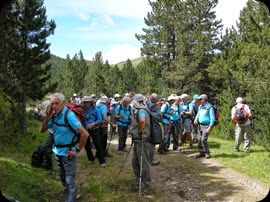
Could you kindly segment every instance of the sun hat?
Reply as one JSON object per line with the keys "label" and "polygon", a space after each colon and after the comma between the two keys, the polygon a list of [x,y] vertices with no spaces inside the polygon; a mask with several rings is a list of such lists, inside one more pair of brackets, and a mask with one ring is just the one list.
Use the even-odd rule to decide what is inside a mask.
{"label": "sun hat", "polygon": [[94,98],[90,96],[84,96],[82,100],[84,102],[90,102],[94,101]]}
{"label": "sun hat", "polygon": [[137,108],[147,108],[146,102],[144,101],[146,101],[143,95],[141,94],[135,94],[134,98],[133,96],[133,100],[132,102],[134,107]]}
{"label": "sun hat", "polygon": [[179,97],[175,94],[171,94],[168,98],[168,101],[173,100],[175,100]]}
{"label": "sun hat", "polygon": [[205,94],[201,94],[198,99],[208,100],[208,96]]}
{"label": "sun hat", "polygon": [[120,94],[118,94],[118,93],[114,95],[114,98],[116,98],[119,97],[117,98],[121,97]]}
{"label": "sun hat", "polygon": [[100,97],[99,101],[103,103],[106,103],[108,101],[108,97],[105,95],[101,97]]}
{"label": "sun hat", "polygon": [[189,97],[188,94],[183,94],[180,96],[181,100],[186,99],[184,98]]}
{"label": "sun hat", "polygon": [[242,97],[238,97],[236,100],[236,103],[243,103],[243,101],[244,101]]}

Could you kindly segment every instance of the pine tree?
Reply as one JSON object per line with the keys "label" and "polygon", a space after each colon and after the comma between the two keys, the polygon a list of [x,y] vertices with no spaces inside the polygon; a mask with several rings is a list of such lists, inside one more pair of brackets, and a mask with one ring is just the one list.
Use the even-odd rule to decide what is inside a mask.
{"label": "pine tree", "polygon": [[136,70],[133,66],[129,58],[125,63],[122,70],[123,80],[123,86],[125,91],[128,92],[132,91],[135,92],[137,91],[138,83],[138,76]]}
{"label": "pine tree", "polygon": [[[2,81],[5,87],[4,88],[5,93],[9,95],[19,103],[21,104],[22,119],[21,124],[22,133],[25,134],[27,125],[26,120],[26,102],[28,98],[35,100],[40,99],[51,90],[50,86],[46,86],[45,82],[50,79],[50,65],[43,65],[50,57],[50,53],[49,48],[50,44],[46,42],[46,38],[53,33],[56,26],[53,20],[47,22],[46,11],[42,0],[23,0],[18,3],[13,3],[9,12],[16,15],[16,20],[9,21],[9,18],[0,19],[2,20],[1,25],[14,23],[10,26],[14,27],[11,30],[15,32],[11,36],[9,40],[5,41],[6,46],[9,48],[9,56],[7,56],[6,60],[9,70],[3,73]],[[3,35],[8,34],[4,32]]]}

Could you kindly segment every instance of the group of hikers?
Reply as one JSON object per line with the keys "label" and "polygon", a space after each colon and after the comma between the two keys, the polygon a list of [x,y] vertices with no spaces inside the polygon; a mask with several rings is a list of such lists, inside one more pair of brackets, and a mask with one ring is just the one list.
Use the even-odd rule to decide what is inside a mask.
{"label": "group of hikers", "polygon": [[[162,140],[158,145],[157,153],[162,154],[166,154],[169,150],[171,143],[173,151],[183,150],[187,139],[191,148],[194,143],[198,143],[198,149],[199,153],[194,157],[199,158],[204,157],[207,159],[211,158],[210,152],[207,140],[210,133],[217,121],[217,113],[215,107],[208,102],[208,96],[205,94],[194,94],[191,101],[189,95],[185,94],[180,95],[172,94],[166,99],[160,99],[158,95],[154,93],[148,96],[131,92],[125,94],[122,99],[119,94],[115,94],[113,98],[109,98],[105,95],[101,95],[99,98],[94,94],[80,98],[75,93],[70,99],[68,105],[65,101],[64,95],[60,93],[56,93],[51,96],[50,100],[45,101],[41,104],[39,112],[42,122],[40,132],[50,131],[48,137],[44,145],[45,150],[53,151],[58,165],[59,175],[64,187],[65,192],[64,197],[65,201],[76,201],[76,185],[75,183],[77,154],[84,148],[90,163],[94,163],[96,158],[103,169],[106,165],[106,158],[114,157],[109,153],[108,136],[108,125],[110,125],[110,130],[111,134],[118,133],[118,152],[121,153],[127,151],[126,144],[128,132],[131,136],[133,149],[132,165],[135,176],[135,186],[138,190],[151,188],[151,184],[150,165],[159,165],[159,161],[155,159],[155,151],[156,143],[152,142],[150,138],[153,132],[152,114],[159,116],[163,133]],[[250,135],[250,119],[253,117],[247,104],[243,104],[244,100],[240,97],[236,99],[237,105],[232,108],[232,119],[236,124],[236,135],[235,152],[239,151],[242,135],[245,140],[244,151],[249,153],[251,140]],[[96,152],[93,155],[93,142]],[[48,168],[53,168],[51,164]]]}

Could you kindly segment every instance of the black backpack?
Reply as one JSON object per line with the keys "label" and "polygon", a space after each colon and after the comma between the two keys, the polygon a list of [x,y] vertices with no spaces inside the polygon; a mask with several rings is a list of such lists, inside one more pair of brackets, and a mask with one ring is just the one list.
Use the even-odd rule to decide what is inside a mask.
{"label": "black backpack", "polygon": [[34,167],[38,167],[36,168],[43,167],[47,169],[51,169],[52,165],[52,161],[51,158],[46,149],[44,146],[40,145],[33,151],[31,158],[31,165]]}
{"label": "black backpack", "polygon": [[[152,112],[150,111],[151,109],[145,109],[145,110],[149,115],[150,116],[151,130],[149,138],[149,141],[153,144],[158,144],[162,143],[162,141],[164,137],[164,131],[162,121],[162,115],[156,112]],[[151,108],[153,109],[154,107]]]}

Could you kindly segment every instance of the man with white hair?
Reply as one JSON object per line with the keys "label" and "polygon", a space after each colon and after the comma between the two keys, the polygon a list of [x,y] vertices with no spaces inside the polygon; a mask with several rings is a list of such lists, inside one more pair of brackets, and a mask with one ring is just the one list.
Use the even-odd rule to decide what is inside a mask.
{"label": "man with white hair", "polygon": [[[131,125],[130,131],[134,145],[133,152],[132,165],[136,180],[136,188],[140,188],[140,181],[143,188],[149,189],[151,180],[150,171],[150,167],[149,150],[150,144],[149,140],[151,129],[150,116],[147,111],[147,105],[144,97],[140,94],[136,94],[133,98],[133,102],[134,112]],[[141,177],[141,182],[140,180]]]}
{"label": "man with white hair", "polygon": [[236,100],[236,102],[237,104],[232,108],[231,113],[231,118],[234,122],[236,124],[235,135],[235,151],[237,152],[239,151],[239,147],[241,143],[242,135],[244,138],[244,152],[247,153],[250,151],[251,139],[251,124],[252,114],[250,109],[248,105],[244,104],[244,101],[242,97],[238,97]]}
{"label": "man with white hair", "polygon": [[[70,202],[76,201],[76,186],[75,182],[76,170],[76,163],[77,155],[81,150],[84,146],[89,135],[80,122],[77,118],[73,111],[71,111],[65,106],[65,102],[64,97],[61,93],[56,93],[51,96],[50,102],[52,107],[47,108],[45,120],[43,122],[40,129],[40,132],[45,132],[49,128],[53,128],[53,134],[54,144],[52,149],[55,154],[56,159],[58,163],[59,175],[65,190],[64,199],[65,202]],[[76,131],[80,136],[78,145],[77,142],[77,136],[72,130]]]}
{"label": "man with white hair", "polygon": [[120,152],[125,150],[126,145],[127,133],[129,124],[130,125],[132,117],[132,110],[130,105],[130,98],[128,97],[124,97],[121,104],[116,107],[115,111],[115,115],[116,123],[118,127],[118,132],[119,136],[118,143],[118,151],[120,151]]}

